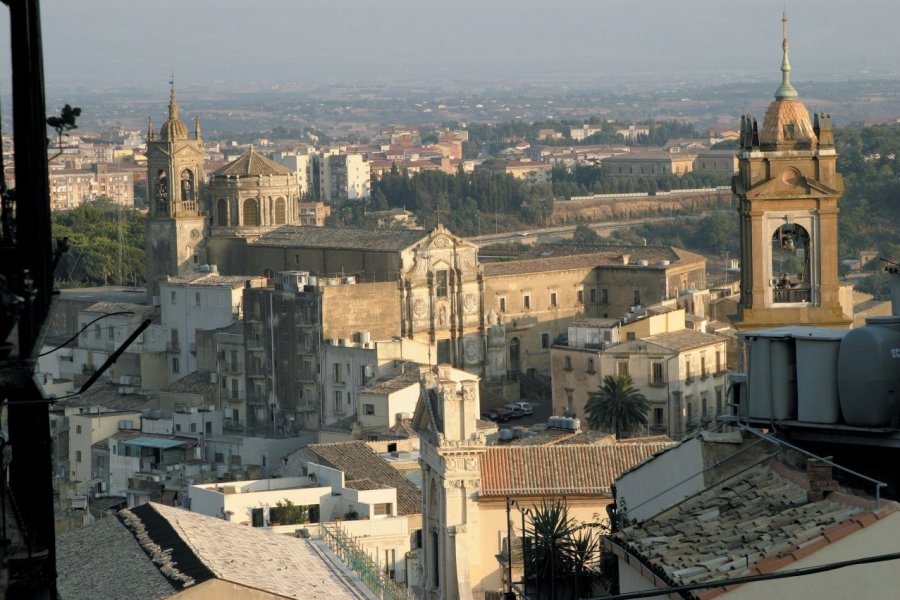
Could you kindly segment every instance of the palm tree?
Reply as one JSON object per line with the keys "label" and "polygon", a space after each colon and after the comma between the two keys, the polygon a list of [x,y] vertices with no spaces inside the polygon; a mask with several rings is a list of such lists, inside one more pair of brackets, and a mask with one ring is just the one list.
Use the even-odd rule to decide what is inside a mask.
{"label": "palm tree", "polygon": [[617,440],[621,439],[622,435],[630,433],[639,427],[647,424],[647,414],[650,408],[650,404],[644,395],[637,389],[633,387],[630,375],[606,375],[597,391],[590,393],[585,409],[589,426],[593,429],[602,429],[614,431]]}

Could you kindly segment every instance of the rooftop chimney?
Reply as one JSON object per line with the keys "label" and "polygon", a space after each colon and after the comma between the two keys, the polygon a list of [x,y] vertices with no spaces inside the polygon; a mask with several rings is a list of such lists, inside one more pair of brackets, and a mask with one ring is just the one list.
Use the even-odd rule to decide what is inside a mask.
{"label": "rooftop chimney", "polygon": [[812,503],[823,500],[828,493],[838,490],[838,482],[832,478],[832,465],[824,460],[810,458],[807,461],[807,477],[809,481],[808,501]]}

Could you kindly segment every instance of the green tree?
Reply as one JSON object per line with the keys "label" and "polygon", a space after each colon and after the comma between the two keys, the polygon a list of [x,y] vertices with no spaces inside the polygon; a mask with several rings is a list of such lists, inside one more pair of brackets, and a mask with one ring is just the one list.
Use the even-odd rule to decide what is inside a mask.
{"label": "green tree", "polygon": [[587,525],[570,518],[565,504],[559,501],[544,501],[530,516],[530,520],[525,530],[524,558],[526,585],[533,583],[536,598],[560,599],[593,596],[593,583],[599,576],[600,539]]}
{"label": "green tree", "polygon": [[581,245],[597,245],[601,242],[600,237],[596,232],[585,224],[581,224],[577,225],[573,233],[572,241],[576,244]]}
{"label": "green tree", "polygon": [[634,387],[630,375],[606,375],[597,391],[590,393],[585,408],[589,425],[592,429],[601,429],[614,432],[617,440],[621,439],[623,435],[629,434],[639,427],[647,425],[647,414],[650,408],[650,404],[644,395]]}

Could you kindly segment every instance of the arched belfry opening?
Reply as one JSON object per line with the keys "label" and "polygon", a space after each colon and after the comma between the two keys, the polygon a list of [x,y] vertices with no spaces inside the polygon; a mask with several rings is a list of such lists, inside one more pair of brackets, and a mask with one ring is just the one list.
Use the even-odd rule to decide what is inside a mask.
{"label": "arched belfry opening", "polygon": [[811,274],[810,267],[811,249],[809,232],[799,224],[785,224],[778,227],[772,235],[771,285],[773,290],[772,303],[811,303]]}

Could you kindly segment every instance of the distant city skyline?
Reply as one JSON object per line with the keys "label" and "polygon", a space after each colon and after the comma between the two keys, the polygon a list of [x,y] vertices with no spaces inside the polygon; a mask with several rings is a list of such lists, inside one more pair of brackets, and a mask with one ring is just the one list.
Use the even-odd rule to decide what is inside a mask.
{"label": "distant city skyline", "polygon": [[[46,85],[52,92],[76,86],[164,87],[173,71],[177,82],[271,86],[328,83],[392,83],[466,80],[505,82],[571,79],[613,86],[616,78],[631,82],[725,82],[779,73],[782,2],[716,3],[693,0],[636,3],[625,0],[542,2],[535,0],[462,0],[452,3],[414,2],[410,0],[349,0],[342,3],[215,0],[120,2],[110,0],[42,1]],[[853,4],[831,0],[789,3],[791,58],[796,80],[843,80],[869,76],[900,77],[893,34],[900,8],[887,0],[864,0]]]}

